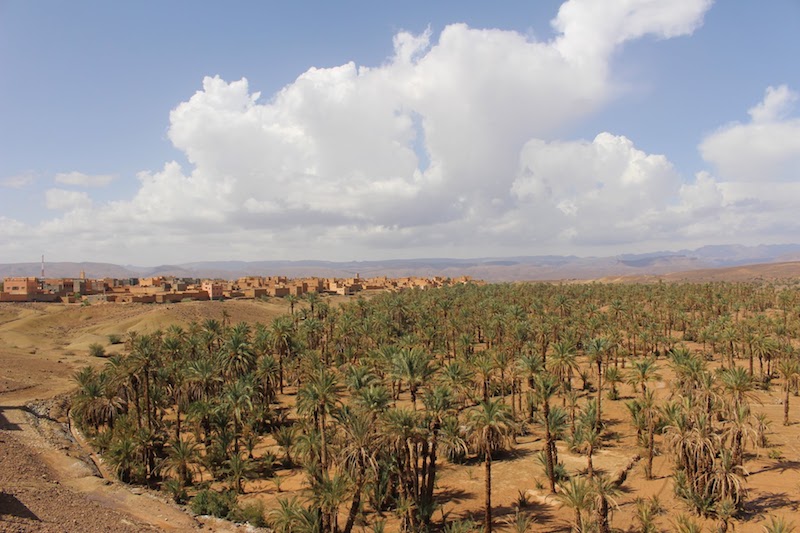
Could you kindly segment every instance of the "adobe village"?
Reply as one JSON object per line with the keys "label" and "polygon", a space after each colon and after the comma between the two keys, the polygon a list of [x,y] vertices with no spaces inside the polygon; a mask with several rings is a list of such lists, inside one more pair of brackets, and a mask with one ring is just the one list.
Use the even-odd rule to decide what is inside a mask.
{"label": "adobe village", "polygon": [[234,281],[218,280],[202,280],[194,278],[156,277],[117,279],[113,278],[87,279],[83,270],[78,278],[4,277],[0,298],[0,302],[51,302],[74,303],[78,302],[145,303],[171,303],[239,298],[250,299],[269,297],[301,297],[309,293],[350,296],[363,291],[394,291],[406,289],[425,289],[472,282],[471,277],[465,276],[454,279],[440,277],[427,278],[415,277],[389,278],[385,276],[363,279],[357,274],[352,278],[313,278],[291,279],[283,276],[267,277],[249,276]]}
{"label": "adobe village", "polygon": [[[115,280],[7,278],[3,294],[21,301],[0,303],[0,488],[0,529],[18,531],[191,531],[245,531],[255,527],[278,532],[427,531],[626,531],[789,532],[800,511],[798,425],[800,302],[796,274],[769,265],[739,269],[762,280],[749,282],[659,281],[488,284],[443,279],[293,280],[282,278],[244,278],[232,283],[168,279]],[[61,302],[35,302],[44,296]]]}

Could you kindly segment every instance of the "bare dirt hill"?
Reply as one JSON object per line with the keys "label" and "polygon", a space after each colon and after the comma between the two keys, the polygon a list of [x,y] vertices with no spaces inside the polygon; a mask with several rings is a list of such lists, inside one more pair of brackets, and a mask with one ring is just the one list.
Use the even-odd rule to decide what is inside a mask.
{"label": "bare dirt hill", "polygon": [[758,264],[731,267],[691,270],[658,275],[635,275],[602,277],[594,281],[609,283],[651,283],[660,281],[700,283],[713,282],[749,282],[772,281],[795,280],[800,279],[800,262],[784,262],[780,263]]}

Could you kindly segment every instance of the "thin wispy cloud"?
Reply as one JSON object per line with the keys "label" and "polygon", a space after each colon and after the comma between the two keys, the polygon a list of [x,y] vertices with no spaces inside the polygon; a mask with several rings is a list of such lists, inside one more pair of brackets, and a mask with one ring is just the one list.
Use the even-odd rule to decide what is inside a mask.
{"label": "thin wispy cloud", "polygon": [[110,184],[114,179],[114,175],[91,175],[75,171],[65,173],[59,173],[55,175],[54,180],[57,183],[67,185],[86,187],[104,187]]}

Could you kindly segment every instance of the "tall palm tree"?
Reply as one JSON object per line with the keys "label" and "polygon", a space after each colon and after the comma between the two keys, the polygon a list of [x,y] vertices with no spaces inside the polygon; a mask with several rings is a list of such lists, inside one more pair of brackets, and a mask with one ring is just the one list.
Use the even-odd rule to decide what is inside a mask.
{"label": "tall palm tree", "polygon": [[636,360],[631,362],[631,368],[628,375],[627,382],[635,388],[640,387],[642,395],[646,394],[648,384],[654,381],[659,381],[661,377],[655,358],[649,357],[644,359]]}
{"label": "tall palm tree", "polygon": [[548,371],[555,375],[561,385],[562,390],[566,391],[571,389],[571,379],[574,371],[578,370],[577,355],[577,349],[574,343],[569,340],[562,340],[553,344],[553,350],[547,361],[546,367]]}
{"label": "tall palm tree", "polygon": [[573,439],[573,444],[576,450],[586,453],[587,458],[587,475],[591,480],[594,476],[593,456],[595,452],[602,444],[602,438],[600,433],[597,429],[593,422],[589,425],[581,424],[578,428]]}
{"label": "tall palm tree", "polygon": [[573,529],[574,533],[584,533],[586,530],[585,526],[584,513],[590,509],[592,505],[592,488],[585,478],[581,477],[571,477],[565,485],[560,486],[560,491],[556,496],[563,507],[571,508],[575,514]]}
{"label": "tall palm tree", "polygon": [[225,338],[220,353],[222,371],[227,380],[232,381],[238,379],[242,376],[252,371],[255,365],[255,352],[249,340],[249,328],[242,328],[238,323],[229,333]]}
{"label": "tall palm tree", "polygon": [[491,533],[492,529],[491,478],[492,454],[493,451],[504,446],[510,439],[513,433],[513,420],[507,405],[499,401],[482,402],[468,414],[467,433],[468,439],[479,453],[484,456],[485,480],[485,496],[484,529],[485,533]]}
{"label": "tall palm tree", "polygon": [[455,394],[459,402],[465,405],[467,400],[470,396],[473,388],[474,373],[466,364],[459,360],[453,360],[444,366],[438,374],[437,379],[443,384],[451,388]]}
{"label": "tall palm tree", "polygon": [[284,387],[284,359],[290,355],[294,341],[294,323],[291,317],[284,315],[275,318],[271,324],[271,337],[275,350],[278,354],[279,372],[279,391],[283,395]]}
{"label": "tall palm tree", "polygon": [[243,377],[238,380],[228,384],[224,391],[223,400],[223,404],[233,420],[234,424],[234,451],[237,455],[239,451],[239,442],[244,420],[253,408],[252,398],[253,392],[252,382],[248,379]]}
{"label": "tall palm tree", "polygon": [[402,509],[398,509],[401,519],[401,527],[403,531],[416,529],[419,525],[419,489],[421,485],[419,481],[420,465],[420,443],[425,440],[424,429],[421,423],[421,416],[419,412],[403,408],[389,409],[384,413],[380,432],[382,442],[392,455],[396,463],[396,479],[398,495],[398,499],[406,504]]}
{"label": "tall palm tree", "polygon": [[792,383],[800,374],[800,362],[795,358],[791,356],[788,356],[781,359],[778,363],[777,367],[779,372],[784,380],[783,388],[784,396],[784,407],[783,426],[789,426],[789,394]]}
{"label": "tall palm tree", "polygon": [[546,468],[551,492],[556,493],[555,476],[555,460],[553,453],[555,440],[553,435],[550,430],[551,426],[549,423],[550,418],[550,401],[558,389],[559,385],[556,377],[548,372],[543,372],[536,375],[534,380],[535,388],[535,396],[537,400],[542,406],[542,418],[545,431],[545,442]]}
{"label": "tall palm tree", "polygon": [[616,507],[616,503],[615,499],[621,492],[619,487],[615,481],[605,475],[600,475],[593,478],[591,484],[591,490],[594,501],[594,505],[596,517],[596,521],[599,533],[610,533],[609,515],[612,507]]}
{"label": "tall palm tree", "polygon": [[297,392],[297,411],[302,415],[311,415],[320,435],[321,442],[320,461],[323,471],[327,470],[328,464],[326,429],[326,418],[333,410],[339,400],[341,387],[335,374],[324,367],[318,367]]}
{"label": "tall palm tree", "polygon": [[377,457],[379,450],[377,429],[371,417],[365,411],[343,409],[337,418],[341,425],[342,432],[341,447],[339,454],[340,460],[343,467],[354,481],[352,489],[352,501],[343,533],[351,533],[360,507],[363,489],[370,473],[378,470]]}
{"label": "tall palm tree", "polygon": [[254,375],[256,381],[260,386],[260,393],[264,405],[268,405],[274,401],[276,388],[278,388],[280,377],[280,370],[279,365],[275,358],[270,354],[264,354],[258,359]]}
{"label": "tall palm tree", "polygon": [[597,394],[596,398],[597,406],[596,429],[600,430],[602,426],[602,403],[603,377],[603,362],[610,345],[607,339],[601,337],[591,339],[585,348],[588,358],[590,363],[594,364],[596,368],[598,381],[597,384]]}
{"label": "tall palm tree", "polygon": [[656,400],[652,390],[647,390],[639,401],[639,407],[638,412],[642,420],[647,433],[647,460],[645,464],[645,473],[648,480],[653,479],[653,474],[652,470],[655,451],[655,437],[656,429],[660,422],[660,411]]}
{"label": "tall palm tree", "polygon": [[136,338],[133,344],[133,350],[128,360],[134,374],[141,376],[141,380],[145,401],[145,416],[147,429],[152,431],[153,421],[153,411],[151,403],[151,376],[152,368],[157,367],[158,363],[158,346],[153,336],[149,335],[141,335]]}
{"label": "tall palm tree", "polygon": [[744,369],[740,367],[734,367],[719,371],[719,378],[720,384],[723,390],[728,397],[731,406],[735,409],[744,403],[756,399],[755,392],[755,383],[753,377]]}
{"label": "tall palm tree", "polygon": [[392,375],[397,379],[405,381],[409,389],[413,409],[417,410],[417,394],[420,387],[427,382],[434,373],[435,369],[432,365],[432,358],[425,352],[416,348],[404,348],[397,353],[393,361]]}

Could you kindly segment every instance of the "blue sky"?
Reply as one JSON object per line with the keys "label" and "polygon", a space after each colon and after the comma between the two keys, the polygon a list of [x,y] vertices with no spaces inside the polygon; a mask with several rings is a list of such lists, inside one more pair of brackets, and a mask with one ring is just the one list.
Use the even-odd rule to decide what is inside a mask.
{"label": "blue sky", "polygon": [[89,260],[145,264],[211,259],[375,259],[395,257],[573,254],[591,255],[692,247],[704,244],[797,242],[800,195],[800,70],[794,66],[800,45],[800,4],[795,0],[712,2],[707,0],[523,2],[419,2],[259,3],[147,2],[127,3],[0,0],[0,262],[35,261],[42,252],[53,260]]}

